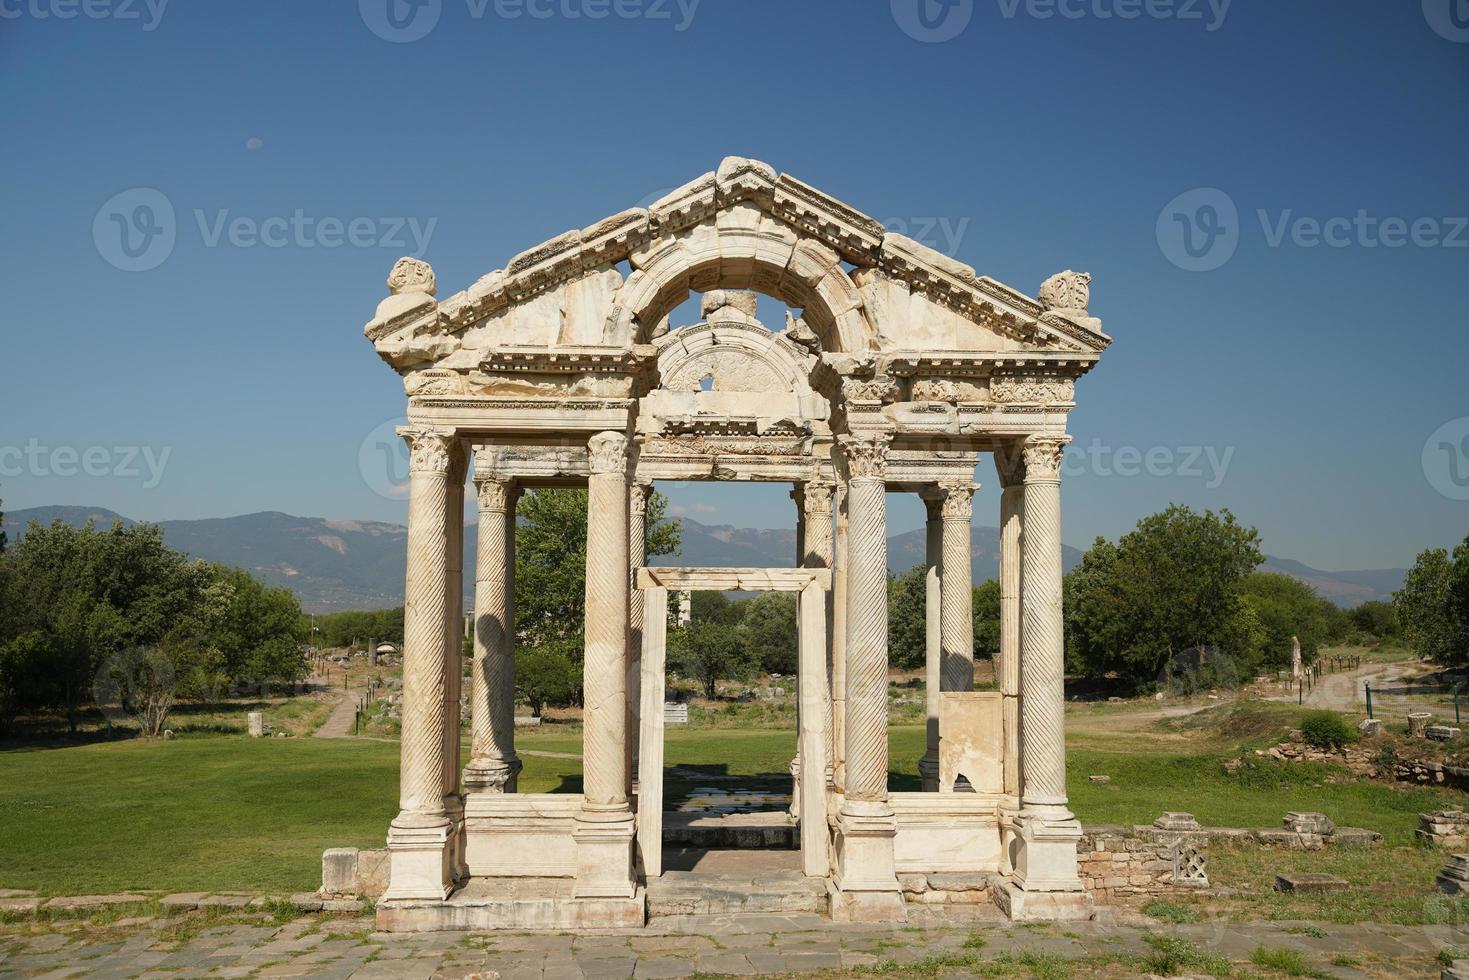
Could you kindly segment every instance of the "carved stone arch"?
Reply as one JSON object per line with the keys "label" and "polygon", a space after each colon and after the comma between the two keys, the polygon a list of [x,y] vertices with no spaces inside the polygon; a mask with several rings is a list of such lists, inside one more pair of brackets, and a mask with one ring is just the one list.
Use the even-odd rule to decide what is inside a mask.
{"label": "carved stone arch", "polygon": [[658,374],[663,388],[672,391],[701,391],[700,381],[707,376],[713,376],[715,391],[759,392],[785,392],[801,395],[811,395],[809,355],[782,335],[772,333],[761,325],[735,322],[704,323],[674,331],[659,341]]}
{"label": "carved stone arch", "polygon": [[867,318],[860,293],[834,250],[751,205],[730,207],[700,225],[654,240],[630,257],[634,271],[617,292],[603,341],[618,346],[652,342],[655,330],[693,291],[704,292],[714,289],[754,289],[803,311],[803,318],[827,351],[852,353],[874,350],[876,334]]}

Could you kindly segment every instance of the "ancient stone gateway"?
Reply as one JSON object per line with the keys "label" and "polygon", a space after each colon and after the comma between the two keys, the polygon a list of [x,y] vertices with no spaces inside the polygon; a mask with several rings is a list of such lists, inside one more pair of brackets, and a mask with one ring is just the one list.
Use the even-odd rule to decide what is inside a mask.
{"label": "ancient stone gateway", "polygon": [[[852,208],[761,162],[732,158],[647,208],[633,209],[542,243],[441,302],[428,264],[400,259],[366,335],[403,378],[409,405],[410,488],[400,811],[389,827],[390,884],[377,913],[384,929],[632,926],[644,921],[644,881],[659,871],[657,792],[634,783],[634,735],[642,724],[645,765],[656,749],[641,678],[657,677],[662,647],[662,592],[754,577],[801,594],[798,793],[804,873],[826,878],[834,917],[898,919],[905,913],[899,873],[994,874],[998,901],[1016,919],[1088,915],[1075,852],[1081,828],[1067,805],[1063,732],[1060,465],[1076,379],[1091,369],[1110,342],[1087,311],[1088,276],[1066,271],[1048,279],[1034,300],[883,226]],[[514,730],[513,533],[516,497],[523,487],[588,487],[584,780],[582,795],[518,793]],[[800,525],[797,570],[642,570],[645,492],[655,480],[777,481],[794,484]],[[888,792],[885,492],[920,493],[929,506],[928,740],[921,792]],[[991,454],[1001,486],[1002,632],[998,695],[972,697],[970,531],[974,473],[980,454]],[[470,759],[460,759],[461,513],[470,455],[479,508]],[[756,291],[789,306],[782,331],[757,320]],[[702,293],[702,323],[669,323],[691,293]]]}

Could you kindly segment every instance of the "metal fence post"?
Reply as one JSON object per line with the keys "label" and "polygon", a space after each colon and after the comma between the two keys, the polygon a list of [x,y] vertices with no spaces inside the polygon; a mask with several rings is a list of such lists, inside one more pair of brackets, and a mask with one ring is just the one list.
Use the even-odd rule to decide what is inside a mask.
{"label": "metal fence post", "polygon": [[1366,708],[1368,719],[1373,719],[1372,694],[1370,680],[1364,682],[1366,702]]}

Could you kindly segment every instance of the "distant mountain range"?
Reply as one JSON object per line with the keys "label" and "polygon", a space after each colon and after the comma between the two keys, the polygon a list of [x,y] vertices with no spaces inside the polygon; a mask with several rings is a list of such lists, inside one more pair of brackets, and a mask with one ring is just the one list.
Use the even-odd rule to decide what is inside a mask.
{"label": "distant mountain range", "polygon": [[[272,511],[229,518],[159,522],[168,545],[195,556],[249,569],[271,584],[287,586],[300,597],[304,609],[315,612],[391,607],[402,603],[407,528],[397,524],[296,517]],[[752,529],[703,523],[684,517],[682,554],[657,558],[654,565],[789,567],[795,564],[795,531],[790,529]],[[1313,586],[1323,596],[1345,607],[1374,599],[1386,599],[1403,583],[1404,568],[1329,573],[1289,559],[1267,557],[1263,569],[1291,575]],[[92,519],[100,526],[133,521],[107,509],[72,506],[48,506],[10,512],[5,515],[6,531],[17,540],[31,520],[47,524],[58,519],[77,527]],[[973,574],[975,583],[998,577],[999,529],[976,525],[973,529]],[[916,530],[891,536],[888,541],[888,565],[897,573],[924,560],[925,532]],[[1063,547],[1063,564],[1067,571],[1079,563],[1082,554],[1072,547]],[[475,533],[467,532],[465,569],[473,570]],[[472,594],[472,572],[465,589]]]}

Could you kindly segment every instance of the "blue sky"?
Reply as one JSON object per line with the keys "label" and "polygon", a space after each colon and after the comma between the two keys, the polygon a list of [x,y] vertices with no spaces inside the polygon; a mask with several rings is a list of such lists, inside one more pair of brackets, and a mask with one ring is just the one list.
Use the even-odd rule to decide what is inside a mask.
{"label": "blue sky", "polygon": [[[1469,216],[1469,1],[1200,0],[431,0],[358,3],[0,0],[0,118],[5,144],[2,326],[7,370],[0,402],[0,492],[9,510],[53,502],[102,505],[144,520],[270,511],[402,521],[404,502],[377,492],[372,435],[402,413],[401,386],[361,336],[393,261],[422,242],[446,296],[531,244],[629,206],[713,168],[728,153],[758,157],[1027,292],[1062,267],[1093,273],[1093,308],[1116,343],[1080,388],[1066,496],[1066,541],[1116,535],[1171,501],[1232,510],[1261,530],[1268,551],[1332,569],[1408,564],[1419,549],[1458,542],[1469,528],[1468,308]],[[670,487],[676,505],[703,522],[779,527],[793,521],[786,488]],[[922,520],[915,500],[891,496],[890,523],[903,530]],[[978,497],[978,519],[993,524],[993,486]],[[112,215],[133,222],[130,257]]]}

